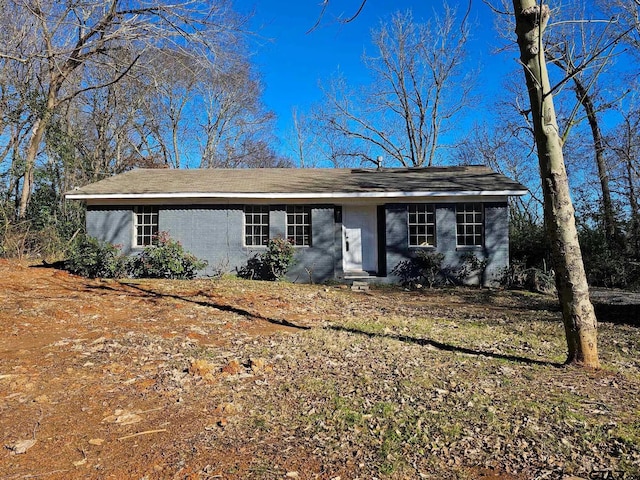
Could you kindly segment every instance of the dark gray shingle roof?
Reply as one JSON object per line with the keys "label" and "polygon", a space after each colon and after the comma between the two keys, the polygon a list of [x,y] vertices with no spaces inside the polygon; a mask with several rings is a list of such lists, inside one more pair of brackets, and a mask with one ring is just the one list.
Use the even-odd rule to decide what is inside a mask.
{"label": "dark gray shingle roof", "polygon": [[463,166],[459,167],[434,167],[407,169],[193,169],[137,169],[67,192],[67,198],[83,199],[96,198],[126,198],[151,196],[156,198],[164,196],[200,197],[233,196],[271,197],[275,195],[293,196],[298,194],[307,197],[343,194],[347,196],[367,194],[374,196],[391,196],[395,193],[404,194],[413,192],[440,194],[460,192],[508,195],[520,195],[527,192],[524,186],[484,166]]}

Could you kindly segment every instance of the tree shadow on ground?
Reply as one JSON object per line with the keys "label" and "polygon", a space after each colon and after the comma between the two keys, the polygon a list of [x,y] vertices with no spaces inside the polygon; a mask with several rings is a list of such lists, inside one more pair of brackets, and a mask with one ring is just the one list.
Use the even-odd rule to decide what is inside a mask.
{"label": "tree shadow on ground", "polygon": [[640,327],[640,305],[636,304],[622,304],[600,303],[594,303],[594,309],[599,323],[610,323],[618,325],[627,325],[635,327]]}
{"label": "tree shadow on ground", "polygon": [[[637,292],[621,291],[613,291],[610,298],[601,296],[592,296],[591,301],[594,307],[598,322],[640,327],[640,305]],[[541,294],[533,294],[523,291],[521,298],[526,305],[520,306],[510,305],[508,309],[528,311],[538,309],[561,314],[562,310],[557,299],[552,296]],[[462,290],[456,294],[470,302],[480,303],[490,305],[494,303],[494,293],[489,290],[475,292],[471,290]]]}
{"label": "tree shadow on ground", "polygon": [[[425,338],[418,338],[396,334],[385,334],[373,333],[337,325],[324,326],[324,329],[363,335],[372,338],[387,338],[423,346],[429,346],[442,351],[455,352],[475,356],[481,356],[525,364],[556,367],[561,368],[563,364],[517,356],[484,351],[463,347],[456,346]],[[175,294],[163,293],[134,284],[126,282],[117,282],[119,286],[135,291],[151,298],[170,298],[181,301],[240,315],[249,319],[255,319],[265,321],[274,325],[302,330],[311,330],[309,326],[299,325],[283,319],[272,318],[231,305],[213,301],[209,299],[205,300]],[[108,290],[122,294],[122,290],[107,285],[89,286],[89,288],[96,289]],[[198,294],[207,297],[205,292],[198,292]]]}
{"label": "tree shadow on ground", "polygon": [[[255,319],[265,321],[274,325],[302,330],[308,330],[312,327],[297,324],[281,319],[272,318],[231,305],[215,302],[209,299],[205,300],[174,294],[164,293],[157,292],[151,289],[147,289],[135,284],[122,282],[117,282],[120,286],[137,292],[151,298],[169,298],[210,308],[214,308],[221,311],[239,315],[249,319]],[[96,286],[88,286],[89,289],[95,289],[108,290],[122,294],[122,291],[107,285],[100,285]],[[200,295],[208,297],[204,292],[197,292]]]}
{"label": "tree shadow on ground", "polygon": [[[411,337],[406,335],[374,333],[338,325],[330,325],[322,328],[335,331],[362,335],[372,338],[386,338],[423,346],[428,346],[442,351],[455,352],[475,356],[482,356],[524,364],[546,366],[560,368],[564,364],[517,356],[471,349],[466,347],[461,347],[440,342],[431,339]],[[128,282],[117,282],[117,286],[150,298],[169,298],[193,304],[239,315],[249,319],[253,319],[265,321],[274,325],[302,330],[311,330],[309,326],[299,325],[284,319],[271,318],[233,305],[212,301],[205,292],[200,291],[195,296],[188,296],[159,292]],[[99,285],[88,285],[86,289],[95,290],[104,290],[114,293],[122,294],[124,290],[104,284]],[[207,300],[193,298],[197,296],[205,296]]]}
{"label": "tree shadow on ground", "polygon": [[372,338],[384,338],[396,340],[421,346],[428,346],[443,351],[465,354],[475,356],[480,356],[508,361],[518,363],[533,365],[547,366],[559,368],[564,366],[564,364],[553,362],[533,359],[512,355],[476,350],[469,348],[452,345],[426,338],[418,338],[404,335],[389,333],[375,333],[338,325],[331,325],[324,327],[325,329],[362,335]]}

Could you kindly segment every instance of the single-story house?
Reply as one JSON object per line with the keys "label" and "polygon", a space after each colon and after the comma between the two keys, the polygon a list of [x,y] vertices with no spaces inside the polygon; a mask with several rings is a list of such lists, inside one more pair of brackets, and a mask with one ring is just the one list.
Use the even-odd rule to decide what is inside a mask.
{"label": "single-story house", "polygon": [[87,202],[86,227],[89,235],[122,247],[125,253],[134,253],[151,244],[156,233],[165,231],[196,256],[209,262],[205,275],[222,270],[233,271],[245,265],[250,257],[264,250],[269,238],[284,237],[296,245],[295,263],[288,275],[291,280],[305,282],[339,281],[351,278],[376,278],[381,282],[394,281],[393,268],[414,256],[419,249],[444,254],[444,264],[453,267],[460,264],[465,253],[471,252],[487,263],[483,278],[474,281],[493,284],[509,262],[508,197],[528,193],[524,186],[484,166],[451,167],[357,169],[136,169],[68,192],[65,198]]}

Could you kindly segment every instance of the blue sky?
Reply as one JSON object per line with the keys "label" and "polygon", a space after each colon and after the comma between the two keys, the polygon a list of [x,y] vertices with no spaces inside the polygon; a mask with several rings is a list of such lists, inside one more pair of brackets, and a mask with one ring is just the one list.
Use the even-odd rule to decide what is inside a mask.
{"label": "blue sky", "polygon": [[[300,113],[306,112],[323,97],[318,83],[326,84],[339,70],[353,86],[367,81],[367,74],[360,60],[364,51],[373,52],[370,42],[371,29],[379,26],[381,20],[389,18],[392,13],[411,9],[416,21],[426,20],[433,14],[434,8],[441,8],[441,2],[406,0],[395,1],[369,0],[363,11],[351,24],[341,24],[336,17],[348,17],[358,10],[361,0],[332,0],[318,28],[307,34],[316,22],[321,11],[320,0],[235,0],[236,9],[242,13],[255,12],[249,28],[257,33],[250,41],[253,60],[263,78],[265,90],[263,99],[267,107],[278,115],[278,134],[281,139],[291,130],[292,108],[296,107]],[[473,54],[470,58],[469,68],[479,71],[479,81],[487,80],[500,87],[502,75],[517,68],[515,51],[500,55],[493,54],[497,47],[504,46],[504,41],[499,40],[493,27],[495,15],[483,2],[476,0],[472,5],[469,19],[476,28],[469,44]],[[458,7],[461,14],[465,12],[468,4],[461,1]],[[284,146],[280,149],[285,153]]]}

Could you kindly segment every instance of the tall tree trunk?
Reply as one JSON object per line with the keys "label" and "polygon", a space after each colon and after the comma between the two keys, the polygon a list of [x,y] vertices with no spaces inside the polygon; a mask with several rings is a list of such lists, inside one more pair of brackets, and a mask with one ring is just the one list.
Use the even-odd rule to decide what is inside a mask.
{"label": "tall tree trunk", "polygon": [[25,219],[27,208],[29,203],[34,182],[35,160],[44,135],[45,127],[45,123],[43,118],[37,118],[34,123],[28,143],[25,161],[25,170],[23,174],[23,182],[18,211],[18,219]]}
{"label": "tall tree trunk", "polygon": [[625,180],[627,183],[627,196],[629,201],[630,213],[630,224],[629,228],[630,238],[630,247],[634,256],[640,256],[640,207],[635,186],[634,178],[637,174],[633,166],[635,148],[634,143],[636,136],[637,122],[632,125],[627,116],[624,122],[624,127],[625,131],[623,136],[625,144],[622,150],[618,152],[619,156],[625,160]]}
{"label": "tall tree trunk", "polygon": [[621,244],[620,233],[618,229],[609,186],[609,178],[604,156],[605,146],[602,134],[600,129],[595,107],[591,98],[585,87],[577,77],[573,78],[577,98],[584,108],[586,113],[588,122],[591,129],[594,143],[595,153],[595,158],[601,187],[605,230],[607,241],[613,249]]}
{"label": "tall tree trunk", "polygon": [[631,159],[628,159],[626,165],[626,179],[628,186],[628,194],[630,210],[630,232],[631,242],[633,250],[633,254],[637,256],[640,255],[640,210],[633,180],[633,171],[631,163]]}
{"label": "tall tree trunk", "polygon": [[25,218],[34,183],[34,178],[36,158],[55,105],[56,101],[58,87],[54,89],[50,87],[46,103],[43,112],[36,118],[32,127],[31,134],[28,142],[25,160],[25,170],[23,176],[23,182],[18,211],[18,218],[23,219]]}
{"label": "tall tree trunk", "polygon": [[569,190],[561,143],[545,60],[542,38],[550,13],[548,5],[538,5],[535,0],[513,0],[518,41],[531,105],[544,199],[545,226],[551,245],[552,260],[556,278],[556,286],[561,307],[568,349],[567,363],[573,363],[593,368],[599,368],[597,341],[597,321],[589,296],[589,291],[576,229],[574,211]]}
{"label": "tall tree trunk", "polygon": [[[174,122],[172,125],[172,145],[174,156],[174,163],[173,167],[179,170],[180,166],[180,157],[178,136],[178,125]],[[172,121],[173,123],[173,118]]]}

